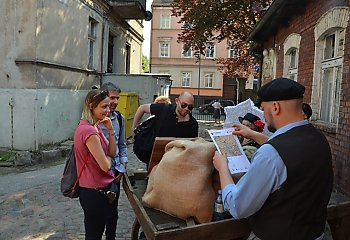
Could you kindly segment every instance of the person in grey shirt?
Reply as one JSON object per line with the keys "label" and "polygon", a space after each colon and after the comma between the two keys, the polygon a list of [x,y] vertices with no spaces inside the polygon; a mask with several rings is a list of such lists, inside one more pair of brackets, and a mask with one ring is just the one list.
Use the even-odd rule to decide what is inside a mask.
{"label": "person in grey shirt", "polygon": [[[305,119],[302,113],[302,102],[305,89],[302,85],[292,80],[284,78],[280,78],[271,81],[258,90],[259,104],[264,111],[264,115],[269,130],[274,133],[257,151],[252,158],[250,167],[246,173],[236,184],[233,181],[227,165],[227,159],[216,151],[213,160],[214,167],[219,171],[224,207],[234,218],[248,218],[252,232],[250,239],[276,240],[281,239],[296,239],[301,240],[305,239],[319,240],[323,239],[326,219],[327,205],[331,195],[333,182],[332,159],[330,147],[328,142],[324,135]],[[245,134],[245,137],[251,138],[261,144],[268,138],[260,134],[257,138]],[[240,125],[234,125],[238,133],[252,133]]]}
{"label": "person in grey shirt", "polygon": [[[111,82],[107,82],[101,86],[101,90],[105,90],[108,91],[108,94],[111,101],[110,106],[110,116],[115,133],[114,137],[116,141],[116,157],[112,163],[112,167],[115,174],[115,183],[113,186],[113,191],[116,193],[115,198],[111,204],[110,202],[110,209],[109,214],[107,218],[106,228],[105,230],[106,240],[115,240],[118,217],[118,202],[120,190],[120,182],[122,175],[122,173],[126,171],[127,163],[128,163],[127,152],[124,117],[120,113],[115,110],[118,104],[119,96],[121,92],[120,88],[116,86]],[[108,133],[106,129],[102,123],[100,126],[104,135],[108,138]],[[121,122],[121,125],[118,123]]]}

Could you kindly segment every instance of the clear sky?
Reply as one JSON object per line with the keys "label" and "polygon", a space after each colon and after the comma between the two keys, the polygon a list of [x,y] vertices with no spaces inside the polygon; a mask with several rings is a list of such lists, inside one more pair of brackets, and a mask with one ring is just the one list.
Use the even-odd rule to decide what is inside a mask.
{"label": "clear sky", "polygon": [[[152,19],[151,21],[144,21],[144,25],[143,34],[145,41],[144,39],[143,46],[143,55],[147,56],[149,59],[150,53],[150,39],[151,23]],[[146,0],[146,10],[151,11],[151,5],[153,1],[154,0]]]}

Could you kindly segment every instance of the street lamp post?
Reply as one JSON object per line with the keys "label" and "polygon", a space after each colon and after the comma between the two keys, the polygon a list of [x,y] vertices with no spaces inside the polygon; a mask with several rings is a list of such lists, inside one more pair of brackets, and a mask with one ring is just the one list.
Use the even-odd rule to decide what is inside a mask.
{"label": "street lamp post", "polygon": [[197,98],[199,102],[200,92],[200,85],[201,71],[201,54],[199,54],[199,58],[198,63],[199,63],[198,68],[198,94],[197,92],[198,98]]}

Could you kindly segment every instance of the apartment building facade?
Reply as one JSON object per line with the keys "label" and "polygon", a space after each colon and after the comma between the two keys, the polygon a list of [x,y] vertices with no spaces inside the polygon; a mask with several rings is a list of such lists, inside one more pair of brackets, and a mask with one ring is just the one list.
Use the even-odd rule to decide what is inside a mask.
{"label": "apartment building facade", "polygon": [[154,0],[152,6],[153,17],[151,31],[151,36],[150,69],[151,73],[158,73],[171,74],[173,81],[171,91],[171,97],[174,98],[180,93],[185,90],[190,92],[195,96],[196,102],[201,103],[208,102],[213,99],[219,99],[224,98],[236,100],[236,83],[234,80],[232,85],[225,88],[224,77],[222,73],[217,69],[221,66],[216,63],[215,59],[220,57],[225,58],[232,56],[235,50],[229,48],[226,42],[208,42],[205,51],[205,55],[201,55],[200,61],[197,61],[192,50],[190,49],[186,51],[184,44],[177,42],[178,35],[182,30],[183,27],[190,27],[189,23],[179,23],[179,18],[171,16],[172,12],[171,4],[172,0]]}
{"label": "apartment building facade", "polygon": [[81,115],[83,99],[93,85],[100,84],[106,72],[125,74],[133,73],[138,74],[142,72],[142,56],[143,28],[142,19],[150,18],[145,9],[147,0],[131,1],[101,0],[4,0],[0,9],[0,28],[3,33],[0,38],[0,73],[2,77],[0,84],[0,147],[22,150],[37,150],[46,145],[60,142],[72,137]]}

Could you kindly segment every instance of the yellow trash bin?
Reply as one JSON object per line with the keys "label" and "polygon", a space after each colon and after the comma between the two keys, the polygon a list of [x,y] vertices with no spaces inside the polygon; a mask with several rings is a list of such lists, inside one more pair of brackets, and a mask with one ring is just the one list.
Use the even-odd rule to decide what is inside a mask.
{"label": "yellow trash bin", "polygon": [[132,128],[132,123],[136,112],[139,106],[139,97],[137,93],[133,92],[121,92],[119,96],[120,96],[118,103],[117,110],[121,112],[125,119],[125,126],[126,138],[127,138],[131,137],[132,133],[131,126]]}

